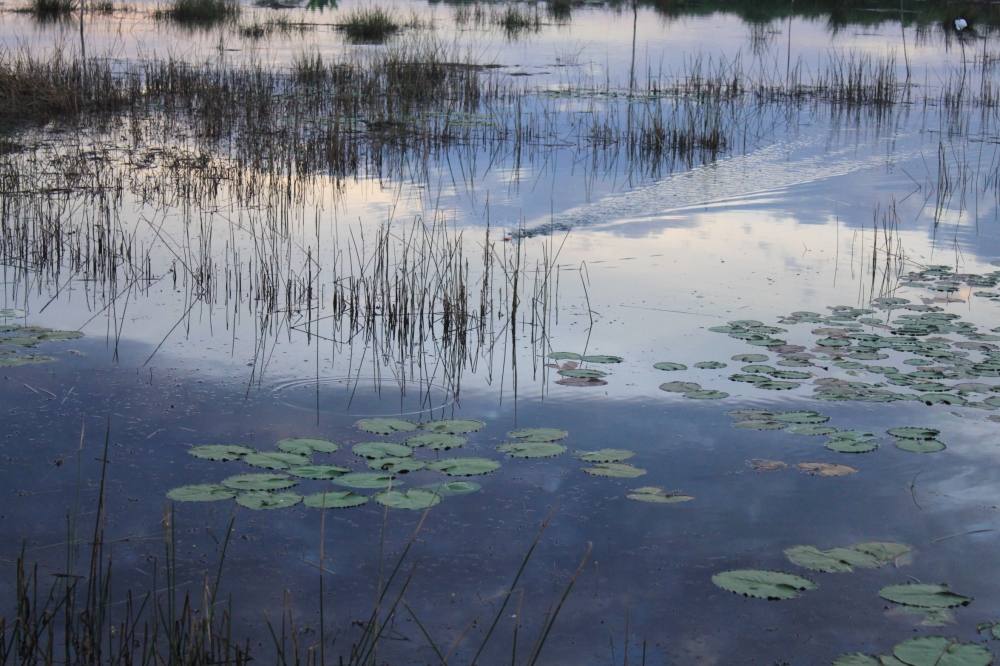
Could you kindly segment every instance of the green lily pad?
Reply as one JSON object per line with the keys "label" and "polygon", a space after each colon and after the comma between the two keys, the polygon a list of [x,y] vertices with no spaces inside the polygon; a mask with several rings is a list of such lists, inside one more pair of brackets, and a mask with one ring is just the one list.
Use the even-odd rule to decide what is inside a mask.
{"label": "green lily pad", "polygon": [[829,573],[846,572],[853,572],[853,566],[835,555],[818,549],[813,546],[802,545],[789,548],[784,550],[784,554],[792,563],[810,570]]}
{"label": "green lily pad", "polygon": [[878,444],[876,440],[872,434],[854,431],[840,431],[831,435],[826,442],[825,447],[830,450],[842,453],[847,453],[858,454],[871,452],[877,450]]}
{"label": "green lily pad", "polygon": [[861,653],[850,653],[839,656],[835,659],[832,666],[881,666],[881,662],[874,657]]}
{"label": "green lily pad", "polygon": [[759,382],[754,384],[755,387],[766,390],[773,390],[778,391],[791,390],[802,386],[799,383],[787,381],[766,381],[764,382]]}
{"label": "green lily pad", "polygon": [[436,433],[443,433],[455,435],[460,435],[475,432],[483,428],[485,424],[483,421],[468,419],[462,420],[445,420],[423,423],[420,425],[421,429]]}
{"label": "green lily pad", "polygon": [[526,428],[512,431],[508,433],[508,437],[522,441],[545,442],[549,442],[561,440],[568,436],[568,431],[552,428]]}
{"label": "green lily pad", "polygon": [[853,545],[853,549],[870,555],[884,564],[893,562],[911,552],[912,548],[905,544],[890,542],[864,542]]}
{"label": "green lily pad", "polygon": [[659,362],[654,364],[654,368],[659,370],[666,371],[677,371],[686,370],[687,366],[683,364],[671,362]]}
{"label": "green lily pad", "polygon": [[301,502],[303,497],[295,493],[281,492],[274,493],[270,492],[253,491],[242,493],[236,497],[236,503],[248,509],[257,510],[269,510],[287,508],[294,506]]}
{"label": "green lily pad", "polygon": [[786,433],[810,436],[819,436],[835,434],[839,430],[831,426],[812,424],[794,424],[789,426],[786,430]]}
{"label": "green lily pad", "polygon": [[389,458],[400,458],[412,456],[413,450],[408,446],[396,443],[375,441],[376,442],[365,442],[356,444],[352,447],[352,451],[357,455],[368,459]]}
{"label": "green lily pad", "polygon": [[884,587],[879,592],[879,596],[889,601],[903,605],[924,608],[951,608],[970,604],[972,599],[950,591],[946,585],[932,584],[909,583]]}
{"label": "green lily pad", "polygon": [[254,453],[254,450],[240,445],[204,445],[202,446],[196,446],[188,449],[188,453],[193,456],[198,458],[215,461],[234,461],[239,459],[248,454]]}
{"label": "green lily pad", "polygon": [[390,487],[393,483],[393,476],[390,474],[374,472],[352,472],[333,479],[333,483],[346,487],[358,489],[381,489]]}
{"label": "green lily pad", "polygon": [[822,424],[829,421],[830,417],[815,411],[809,410],[803,410],[799,411],[777,412],[772,416],[773,420],[794,424]]}
{"label": "green lily pad", "polygon": [[554,360],[581,360],[581,355],[577,353],[571,352],[553,352],[548,354],[548,358]]}
{"label": "green lily pad", "polygon": [[167,497],[173,501],[184,502],[208,502],[233,499],[237,494],[234,490],[218,484],[196,484],[177,487],[171,490],[167,493]]}
{"label": "green lily pad", "polygon": [[437,451],[446,451],[455,448],[460,448],[467,442],[466,438],[456,435],[445,433],[424,433],[410,437],[406,441],[406,445],[412,447],[424,447],[430,450]]}
{"label": "green lily pad", "polygon": [[934,440],[940,435],[940,431],[932,428],[916,427],[907,426],[888,429],[888,433],[894,437],[903,439],[918,440]]}
{"label": "green lily pad", "polygon": [[393,490],[383,492],[375,495],[375,501],[384,506],[400,509],[419,510],[427,509],[440,503],[441,495],[432,491],[416,488],[404,492]]}
{"label": "green lily pad", "polygon": [[310,459],[306,456],[291,453],[279,452],[254,452],[245,455],[242,460],[250,465],[266,469],[279,470],[284,470],[294,466],[302,466],[310,464]]}
{"label": "green lily pad", "polygon": [[288,474],[303,478],[319,480],[331,480],[351,471],[347,468],[334,465],[305,465],[303,466],[293,467],[288,470]]}
{"label": "green lily pad", "polygon": [[306,438],[289,438],[280,440],[277,444],[277,448],[283,452],[296,453],[302,455],[310,455],[314,453],[333,453],[339,450],[339,445],[333,442],[325,440]]}
{"label": "green lily pad", "polygon": [[731,360],[743,363],[758,363],[768,361],[768,356],[761,354],[738,354],[731,357]]}
{"label": "green lily pad", "polygon": [[659,389],[666,392],[679,393],[688,393],[702,390],[700,384],[691,382],[675,381],[663,383],[659,387]]}
{"label": "green lily pad", "polygon": [[498,448],[499,451],[505,453],[514,458],[544,458],[553,457],[561,454],[566,451],[566,447],[560,444],[549,442],[524,441],[501,444]]}
{"label": "green lily pad", "polygon": [[374,470],[386,472],[394,475],[405,474],[424,469],[428,465],[424,461],[416,460],[412,458],[402,457],[386,457],[382,458],[375,458],[368,461],[369,468]]}
{"label": "green lily pad", "polygon": [[615,364],[620,363],[624,360],[622,357],[611,355],[587,355],[580,358],[583,362],[603,364]]}
{"label": "green lily pad", "polygon": [[350,491],[328,491],[330,492],[317,493],[306,496],[302,502],[307,506],[313,508],[325,509],[332,508],[350,508],[360,506],[366,504],[369,499],[365,496],[357,494]]}
{"label": "green lily pad", "polygon": [[474,457],[466,458],[448,458],[433,462],[428,464],[428,468],[442,472],[450,476],[474,476],[488,474],[500,468],[500,463],[489,459]]}
{"label": "green lily pad", "polygon": [[593,369],[563,369],[558,370],[558,374],[565,377],[577,379],[600,379],[608,375],[605,372]]}
{"label": "green lily pad", "polygon": [[621,462],[634,456],[636,454],[629,450],[606,448],[594,451],[581,451],[575,454],[577,458],[585,462],[592,463],[608,463]]}
{"label": "green lily pad", "polygon": [[816,589],[816,585],[807,579],[787,573],[774,571],[745,569],[720,572],[712,576],[712,581],[716,586],[739,595],[755,598],[771,600],[783,600],[795,598],[803,591]]}
{"label": "green lily pad", "polygon": [[715,400],[728,398],[730,394],[723,391],[702,389],[694,391],[685,392],[681,395],[686,399],[709,400]]}
{"label": "green lily pad", "polygon": [[257,491],[282,490],[295,486],[298,482],[283,474],[252,473],[232,476],[222,481],[222,485],[228,488],[241,491]]}
{"label": "green lily pad", "polygon": [[694,367],[700,369],[719,369],[727,367],[726,363],[718,361],[702,361],[694,364]]}
{"label": "green lily pad", "polygon": [[759,430],[759,431],[776,430],[781,430],[789,426],[787,425],[789,424],[773,420],[747,420],[733,423],[733,427],[744,429]]}
{"label": "green lily pad", "polygon": [[910,639],[897,645],[893,649],[893,655],[907,666],[987,666],[992,663],[992,655],[990,651],[981,645],[960,642],[956,640],[938,636],[929,636]]}
{"label": "green lily pad", "polygon": [[461,495],[477,492],[481,489],[481,485],[471,481],[460,480],[456,481],[451,481],[423,486],[424,489],[442,496]]}
{"label": "green lily pad", "polygon": [[417,425],[413,422],[397,418],[367,418],[359,420],[355,423],[355,427],[370,433],[382,435],[387,435],[397,432],[408,432],[416,429]]}
{"label": "green lily pad", "polygon": [[584,472],[593,476],[597,476],[619,478],[635,478],[646,474],[646,470],[626,463],[599,463],[589,467],[583,468]]}
{"label": "green lily pad", "polygon": [[649,486],[634,489],[625,496],[629,499],[648,503],[671,504],[682,503],[694,500],[694,497],[677,492],[668,492],[659,487]]}
{"label": "green lily pad", "polygon": [[942,451],[946,449],[946,445],[938,440],[925,440],[903,439],[897,439],[894,443],[897,448],[908,452],[919,453],[933,453]]}

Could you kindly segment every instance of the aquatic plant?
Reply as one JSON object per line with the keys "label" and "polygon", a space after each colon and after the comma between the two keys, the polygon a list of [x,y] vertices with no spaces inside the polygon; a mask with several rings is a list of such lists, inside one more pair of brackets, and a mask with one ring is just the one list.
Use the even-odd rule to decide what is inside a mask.
{"label": "aquatic plant", "polygon": [[170,4],[164,8],[157,9],[154,15],[159,18],[168,19],[187,24],[211,24],[234,19],[240,15],[240,3],[236,0],[171,0]]}

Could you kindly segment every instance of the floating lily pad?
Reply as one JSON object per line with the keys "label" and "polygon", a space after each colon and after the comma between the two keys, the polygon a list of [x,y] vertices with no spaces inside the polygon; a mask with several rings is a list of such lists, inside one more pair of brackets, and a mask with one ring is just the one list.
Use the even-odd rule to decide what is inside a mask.
{"label": "floating lily pad", "polygon": [[442,496],[461,495],[477,492],[481,489],[481,485],[471,481],[460,480],[458,481],[452,481],[428,485],[422,488]]}
{"label": "floating lily pad", "polygon": [[442,472],[450,476],[472,476],[488,474],[500,468],[500,463],[489,459],[474,457],[466,458],[448,458],[433,462],[428,464],[428,468]]}
{"label": "floating lily pad", "polygon": [[339,445],[333,442],[327,440],[304,438],[290,438],[280,440],[277,444],[277,448],[284,452],[301,454],[302,455],[310,455],[313,453],[333,453],[339,450]]}
{"label": "floating lily pad", "polygon": [[328,480],[336,478],[341,475],[349,472],[350,469],[334,465],[304,465],[302,466],[293,467],[288,470],[289,474],[303,478],[322,480]]}
{"label": "floating lily pad", "polygon": [[747,464],[755,471],[762,471],[766,472],[782,470],[787,468],[787,463],[778,460],[760,459],[751,459]]}
{"label": "floating lily pad", "polygon": [[410,447],[403,444],[375,441],[377,442],[365,442],[356,444],[352,447],[352,451],[357,455],[368,459],[389,458],[400,458],[412,456],[413,451]]}
{"label": "floating lily pad", "polygon": [[892,428],[888,430],[889,434],[896,438],[914,440],[935,440],[941,431],[932,428],[916,427],[902,427]]}
{"label": "floating lily pad", "polygon": [[561,454],[566,451],[566,446],[552,442],[523,441],[502,444],[498,448],[499,451],[505,453],[514,458],[544,458],[553,457]]}
{"label": "floating lily pad", "polygon": [[188,453],[193,456],[198,458],[215,461],[234,461],[239,459],[248,454],[254,453],[254,450],[240,445],[204,445],[202,446],[196,446],[188,449]]}
{"label": "floating lily pad", "polygon": [[257,491],[282,490],[295,486],[298,482],[283,474],[252,473],[232,476],[222,481],[222,485],[235,490],[246,491]]}
{"label": "floating lily pad", "polygon": [[548,358],[554,360],[581,360],[581,355],[577,353],[571,352],[552,352],[548,354]]}
{"label": "floating lily pad", "polygon": [[512,431],[508,433],[508,437],[522,441],[549,442],[561,440],[568,436],[568,431],[552,428],[526,428]]}
{"label": "floating lily pad", "polygon": [[412,447],[424,447],[436,451],[444,451],[464,446],[467,440],[463,437],[446,433],[424,433],[410,437],[406,441],[406,445]]}
{"label": "floating lily pad", "polygon": [[816,585],[811,581],[795,575],[777,571],[744,569],[720,572],[712,576],[712,582],[717,586],[725,590],[744,596],[761,599],[774,600],[785,600],[795,598],[803,591],[816,589]]}
{"label": "floating lily pad", "polygon": [[727,367],[727,363],[716,361],[702,361],[694,364],[694,367],[700,369],[719,369]]}
{"label": "floating lily pad", "polygon": [[761,354],[738,354],[731,357],[731,360],[743,363],[760,363],[768,360],[768,356]]}
{"label": "floating lily pad", "polygon": [[710,400],[726,399],[730,394],[723,391],[702,389],[694,391],[685,392],[681,395],[687,399]]}
{"label": "floating lily pad", "polygon": [[634,456],[635,452],[628,450],[606,448],[594,451],[581,451],[575,454],[577,458],[585,462],[592,463],[610,463],[621,462]]}
{"label": "floating lily pad", "polygon": [[879,592],[879,596],[889,601],[903,605],[924,608],[950,608],[968,605],[972,599],[950,591],[946,585],[936,584],[906,583],[908,584],[894,585],[883,587]]}
{"label": "floating lily pad", "polygon": [[664,371],[679,371],[686,370],[687,366],[683,364],[672,362],[656,362],[653,367],[656,369]]}
{"label": "floating lily pad", "polygon": [[946,445],[937,440],[896,439],[894,443],[897,448],[908,452],[919,453],[933,453],[942,451],[946,449]]}
{"label": "floating lily pad", "polygon": [[830,463],[806,462],[795,465],[802,471],[814,476],[833,477],[845,476],[856,473],[858,470],[850,466]]}
{"label": "floating lily pad", "polygon": [[792,563],[810,570],[829,573],[846,572],[853,572],[853,566],[849,563],[834,555],[811,546],[802,545],[789,548],[784,550],[784,554]]}
{"label": "floating lily pad", "polygon": [[789,426],[788,424],[773,420],[748,420],[744,421],[734,422],[733,427],[744,429],[758,430],[762,431],[773,430],[781,430]]}
{"label": "floating lily pad", "polygon": [[871,452],[877,450],[878,444],[873,434],[859,431],[839,431],[830,435],[825,445],[826,448],[841,453],[852,453],[854,454]]}
{"label": "floating lily pad", "polygon": [[831,426],[812,424],[792,424],[785,431],[792,434],[811,436],[819,436],[835,434],[839,430]]}
{"label": "floating lily pad", "polygon": [[294,466],[303,466],[310,463],[309,457],[297,454],[281,452],[253,452],[243,456],[243,461],[253,466],[267,469],[280,470],[284,470]]}
{"label": "floating lily pad", "polygon": [[929,636],[910,639],[897,645],[893,649],[893,655],[907,666],[987,666],[992,663],[992,655],[990,651],[981,645],[962,643],[956,640],[937,636]]}
{"label": "floating lily pad", "polygon": [[598,476],[620,478],[635,478],[646,474],[646,470],[624,463],[598,463],[591,467],[582,468],[589,475]]}
{"label": "floating lily pad", "polygon": [[766,390],[782,391],[795,389],[801,386],[799,383],[787,381],[767,381],[763,382],[758,382],[754,384],[755,387]]}
{"label": "floating lily pad", "polygon": [[573,379],[585,379],[589,380],[594,379],[600,379],[608,375],[605,372],[593,369],[562,369],[557,372],[561,376]]}
{"label": "floating lily pad", "polygon": [[393,475],[405,474],[424,469],[428,465],[425,462],[405,457],[381,457],[368,460],[368,465],[370,469],[387,472]]}
{"label": "floating lily pad", "polygon": [[620,363],[624,360],[622,357],[611,355],[587,355],[580,358],[583,362],[603,364],[615,364]]}
{"label": "floating lily pad", "polygon": [[693,500],[695,497],[676,492],[668,492],[659,487],[650,486],[633,489],[626,497],[632,500],[650,503],[669,504],[683,503]]}
{"label": "floating lily pad", "polygon": [[303,497],[295,493],[281,492],[276,493],[255,491],[242,493],[236,497],[236,502],[240,505],[253,510],[269,510],[287,508],[294,506],[301,502]]}
{"label": "floating lily pad", "polygon": [[666,392],[679,393],[688,393],[702,390],[700,384],[691,382],[675,381],[663,383],[659,387],[659,389]]}
{"label": "floating lily pad", "polygon": [[218,484],[196,484],[177,487],[171,490],[167,493],[167,497],[173,501],[184,502],[208,502],[233,499],[237,494],[234,490]]}
{"label": "floating lily pad", "polygon": [[461,419],[457,420],[445,420],[423,423],[420,425],[421,429],[436,433],[443,433],[455,435],[460,435],[475,432],[483,428],[486,424],[482,421],[469,419]]}
{"label": "floating lily pad", "polygon": [[303,502],[307,507],[324,509],[333,508],[350,508],[360,506],[366,504],[369,499],[365,496],[357,494],[350,491],[330,491],[328,492],[318,493],[309,495],[304,498]]}
{"label": "floating lily pad", "polygon": [[428,490],[416,488],[403,491],[390,490],[375,495],[375,501],[384,506],[400,509],[419,510],[427,509],[440,503],[442,495]]}
{"label": "floating lily pad", "polygon": [[355,424],[356,427],[366,432],[381,435],[387,435],[397,432],[408,432],[416,429],[417,425],[413,422],[397,418],[367,418],[359,420]]}
{"label": "floating lily pad", "polygon": [[390,487],[393,483],[393,476],[390,474],[374,472],[352,472],[333,479],[333,483],[346,487],[358,489],[380,489]]}
{"label": "floating lily pad", "polygon": [[883,666],[882,662],[874,657],[861,653],[850,653],[839,656],[835,659],[832,666]]}
{"label": "floating lily pad", "polygon": [[777,412],[772,416],[773,420],[794,424],[822,424],[829,421],[830,417],[815,411],[809,410]]}

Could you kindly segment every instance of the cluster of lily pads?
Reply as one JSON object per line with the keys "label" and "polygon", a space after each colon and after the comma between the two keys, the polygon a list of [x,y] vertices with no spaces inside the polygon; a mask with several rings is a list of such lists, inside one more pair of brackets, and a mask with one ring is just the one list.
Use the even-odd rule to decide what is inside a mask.
{"label": "cluster of lily pads", "polygon": [[[368,441],[354,444],[350,450],[367,465],[369,471],[357,471],[347,467],[315,461],[313,456],[336,453],[342,446],[328,440],[296,438],[278,441],[275,451],[258,451],[239,445],[206,445],[189,448],[190,455],[207,460],[242,463],[272,471],[268,473],[248,473],[231,476],[216,484],[200,484],[183,486],[169,491],[168,497],[176,501],[212,501],[234,499],[242,506],[253,509],[273,509],[290,507],[301,503],[314,508],[347,508],[360,506],[369,502],[369,497],[354,491],[363,490],[378,490],[372,499],[386,507],[416,510],[425,509],[440,503],[443,497],[477,492],[481,485],[468,480],[453,480],[402,490],[400,476],[424,469],[440,472],[451,477],[467,477],[487,474],[500,468],[500,462],[481,457],[446,457],[433,460],[418,460],[414,454],[419,449],[440,452],[462,447],[467,442],[463,435],[480,430],[486,424],[477,420],[446,420],[417,424],[402,419],[377,418],[360,420],[355,424],[361,431],[381,435],[421,431],[410,436],[402,443],[386,441]],[[329,482],[341,488],[302,496],[289,490],[306,480]]]}
{"label": "cluster of lily pads", "polygon": [[554,362],[547,365],[551,368],[556,369],[560,378],[556,383],[561,385],[586,387],[603,386],[607,384],[606,377],[608,373],[598,369],[581,367],[582,364],[597,364],[601,365],[622,363],[623,358],[619,356],[598,354],[585,355],[574,352],[551,352],[547,357]]}
{"label": "cluster of lily pads", "polygon": [[[12,323],[0,323],[0,368],[11,367],[16,367],[54,361],[53,357],[27,351],[44,342],[55,342],[73,340],[83,336],[79,331],[68,331],[49,329],[44,327],[23,325]],[[20,311],[5,309],[0,311],[0,320],[23,315]]]}
{"label": "cluster of lily pads", "polygon": [[[746,429],[768,431],[772,430],[801,435],[826,437],[825,448],[836,452],[854,454],[875,452],[879,446],[877,436],[871,432],[855,430],[842,430],[828,424],[830,417],[813,410],[779,411],[755,409],[744,409],[727,412],[734,421],[734,427]],[[937,429],[915,426],[889,428],[887,433],[894,438],[896,447],[905,451],[917,453],[932,453],[944,450],[947,446],[936,438],[941,434]]]}

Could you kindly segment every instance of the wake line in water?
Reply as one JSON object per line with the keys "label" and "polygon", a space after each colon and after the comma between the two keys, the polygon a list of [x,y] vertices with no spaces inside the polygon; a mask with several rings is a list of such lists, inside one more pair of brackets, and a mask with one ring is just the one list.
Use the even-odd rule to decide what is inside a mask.
{"label": "wake line in water", "polygon": [[[853,145],[834,150],[828,150],[820,138],[807,141],[780,142],[752,152],[669,176],[655,183],[626,192],[609,195],[593,203],[580,206],[527,224],[523,236],[530,236],[582,227],[601,228],[644,220],[649,221],[669,214],[742,200],[755,199],[754,204],[766,203],[769,195],[785,189],[878,167],[885,164],[886,154],[877,150],[880,144],[877,140],[863,147],[873,151],[866,157],[858,156],[859,146]],[[892,153],[894,160],[905,160],[919,156],[918,150]]]}

